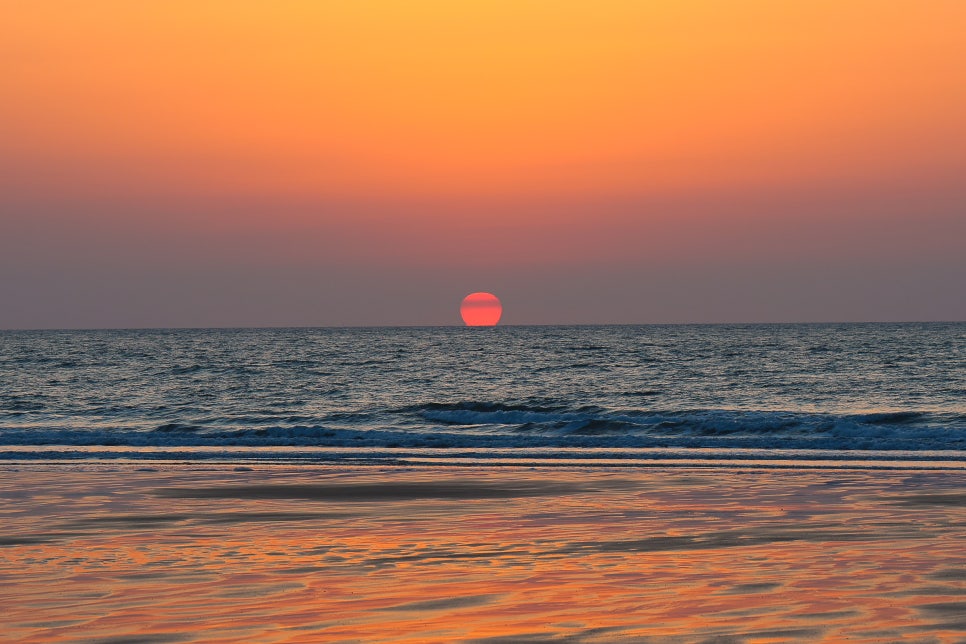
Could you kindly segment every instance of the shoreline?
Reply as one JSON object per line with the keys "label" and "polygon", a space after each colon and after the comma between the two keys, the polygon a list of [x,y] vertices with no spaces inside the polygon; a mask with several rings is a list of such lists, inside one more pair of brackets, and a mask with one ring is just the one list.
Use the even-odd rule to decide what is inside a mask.
{"label": "shoreline", "polygon": [[15,459],[0,451],[0,470],[39,467],[79,467],[83,466],[156,468],[175,467],[201,470],[207,467],[227,468],[238,465],[248,470],[255,468],[357,468],[361,469],[384,468],[423,468],[475,470],[497,469],[501,470],[526,469],[597,471],[619,470],[636,471],[680,470],[795,471],[909,471],[966,473],[966,462],[930,460],[915,461],[878,459],[874,460],[841,460],[725,459],[630,459],[554,458],[534,459],[523,457],[514,459],[458,457],[435,458],[413,457],[373,458],[359,457],[320,458],[272,457],[245,458],[215,454],[185,459],[176,455],[157,456],[153,455],[103,457],[83,455],[49,458]]}
{"label": "shoreline", "polygon": [[219,464],[376,467],[381,466],[456,467],[637,468],[738,468],[793,469],[938,470],[966,473],[966,450],[832,450],[721,448],[493,448],[487,449],[447,448],[323,447],[289,446],[258,447],[244,446],[94,446],[59,445],[0,445],[0,467],[39,464],[115,463],[120,464]]}

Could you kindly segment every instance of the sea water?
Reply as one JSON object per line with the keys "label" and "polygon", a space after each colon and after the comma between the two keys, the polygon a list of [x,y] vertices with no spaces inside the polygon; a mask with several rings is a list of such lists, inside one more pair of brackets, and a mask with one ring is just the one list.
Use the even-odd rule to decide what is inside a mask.
{"label": "sea water", "polygon": [[450,327],[40,331],[0,331],[0,459],[131,458],[407,461],[423,459],[435,462],[555,460],[760,459],[797,462],[845,459],[966,462],[966,323],[869,324],[840,324]]}

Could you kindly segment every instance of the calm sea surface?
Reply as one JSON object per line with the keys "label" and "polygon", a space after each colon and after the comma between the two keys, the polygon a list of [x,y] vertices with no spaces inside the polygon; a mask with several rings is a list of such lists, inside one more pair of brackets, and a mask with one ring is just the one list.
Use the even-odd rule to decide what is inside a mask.
{"label": "calm sea surface", "polygon": [[77,331],[0,332],[0,457],[10,459],[97,457],[207,459],[228,456],[239,459],[386,460],[421,457],[429,459],[657,459],[682,458],[810,460],[841,459],[966,461],[966,323],[932,324],[752,325]]}

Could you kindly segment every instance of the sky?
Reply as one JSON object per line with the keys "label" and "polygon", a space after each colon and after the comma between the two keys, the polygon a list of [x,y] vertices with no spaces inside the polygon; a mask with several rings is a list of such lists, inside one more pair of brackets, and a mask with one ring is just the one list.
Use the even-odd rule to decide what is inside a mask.
{"label": "sky", "polygon": [[966,320],[966,11],[961,0],[652,0],[467,0],[359,0],[351,2],[216,0],[0,0],[0,328],[412,325],[461,324],[458,305],[467,293],[486,290],[501,297],[505,324]]}

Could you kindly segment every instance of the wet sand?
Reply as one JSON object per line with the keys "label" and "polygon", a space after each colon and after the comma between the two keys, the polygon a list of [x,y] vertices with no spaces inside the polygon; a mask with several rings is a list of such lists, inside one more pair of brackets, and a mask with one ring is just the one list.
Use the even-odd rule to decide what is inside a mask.
{"label": "wet sand", "polygon": [[357,641],[596,642],[966,641],[966,475],[963,471],[611,468],[250,466],[85,464],[0,465],[0,639],[33,642],[281,642]]}

